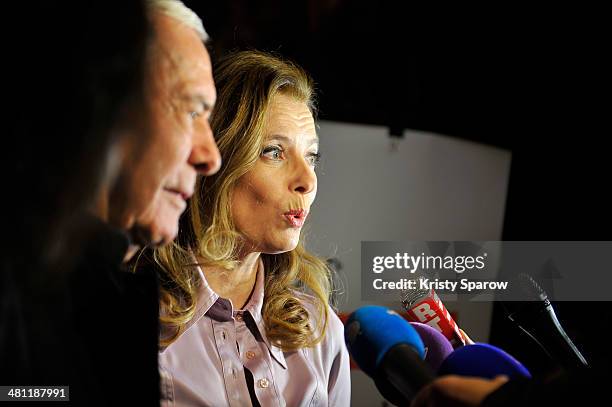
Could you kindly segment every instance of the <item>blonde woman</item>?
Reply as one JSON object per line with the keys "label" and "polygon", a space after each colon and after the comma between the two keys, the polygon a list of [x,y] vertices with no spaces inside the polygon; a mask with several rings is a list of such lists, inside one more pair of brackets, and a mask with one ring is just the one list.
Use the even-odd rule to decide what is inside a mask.
{"label": "blonde woman", "polygon": [[301,233],[317,191],[318,140],[315,128],[312,81],[299,67],[267,54],[250,51],[232,54],[215,69],[218,97],[211,121],[223,162],[222,169],[216,175],[200,179],[188,213],[183,220],[177,244],[155,252],[155,259],[162,271],[160,368],[162,384],[162,405],[260,406],[348,406],[350,402],[349,358],[344,344],[342,323],[329,306],[330,284],[329,271],[324,262],[308,252],[301,243]]}

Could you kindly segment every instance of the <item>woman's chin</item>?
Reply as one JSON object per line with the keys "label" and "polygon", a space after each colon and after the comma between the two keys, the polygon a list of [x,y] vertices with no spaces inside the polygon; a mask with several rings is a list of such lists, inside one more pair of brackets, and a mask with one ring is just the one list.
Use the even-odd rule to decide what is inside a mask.
{"label": "woman's chin", "polygon": [[268,254],[280,254],[292,251],[296,248],[299,242],[299,236],[298,239],[288,241],[280,242],[276,242],[273,244],[269,244],[265,245],[261,252]]}

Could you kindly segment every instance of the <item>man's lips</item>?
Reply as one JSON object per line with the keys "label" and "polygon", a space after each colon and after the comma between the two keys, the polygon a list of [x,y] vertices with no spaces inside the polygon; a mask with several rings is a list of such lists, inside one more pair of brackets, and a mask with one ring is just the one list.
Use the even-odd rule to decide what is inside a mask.
{"label": "man's lips", "polygon": [[304,209],[293,209],[284,213],[283,215],[291,225],[293,227],[299,228],[303,226],[305,220],[308,214],[308,212]]}
{"label": "man's lips", "polygon": [[193,192],[183,190],[179,189],[171,188],[164,188],[164,190],[168,192],[173,193],[180,196],[183,200],[187,201],[193,194]]}

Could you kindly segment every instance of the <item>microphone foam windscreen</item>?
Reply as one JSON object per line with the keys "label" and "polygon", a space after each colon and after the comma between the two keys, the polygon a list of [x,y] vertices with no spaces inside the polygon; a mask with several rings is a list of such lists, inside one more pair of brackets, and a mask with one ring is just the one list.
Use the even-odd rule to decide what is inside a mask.
{"label": "microphone foam windscreen", "polygon": [[531,378],[530,372],[518,361],[513,357],[504,351],[492,345],[481,343],[471,345],[467,345],[457,349],[446,358],[438,370],[438,376],[453,374],[463,376],[471,376],[491,379],[499,375],[506,375],[511,378],[516,378],[520,377]]}
{"label": "microphone foam windscreen", "polygon": [[438,330],[426,324],[415,322],[410,322],[410,324],[417,332],[424,343],[425,351],[425,357],[424,359],[431,368],[435,371],[437,371],[442,363],[453,351],[453,347],[449,340]]}
{"label": "microphone foam windscreen", "polygon": [[349,316],[345,326],[345,340],[349,351],[360,368],[369,376],[373,376],[380,363],[388,351],[394,346],[400,344],[406,344],[412,347],[420,357],[424,359],[424,348],[422,340],[414,328],[396,312],[381,306],[366,306],[358,309]]}

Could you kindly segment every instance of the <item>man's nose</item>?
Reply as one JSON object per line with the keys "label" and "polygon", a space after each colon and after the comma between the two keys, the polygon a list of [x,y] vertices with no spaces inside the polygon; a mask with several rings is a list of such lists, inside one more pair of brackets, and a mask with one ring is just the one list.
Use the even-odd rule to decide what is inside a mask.
{"label": "man's nose", "polygon": [[215,173],[220,169],[221,163],[221,157],[217,146],[214,137],[212,130],[207,120],[206,123],[196,130],[195,138],[189,158],[189,162],[196,170],[200,175],[211,175]]}

